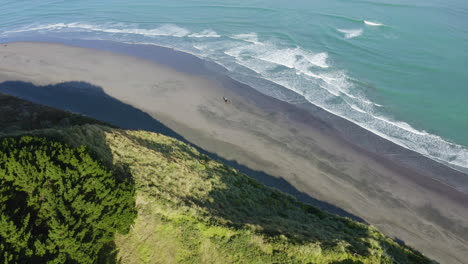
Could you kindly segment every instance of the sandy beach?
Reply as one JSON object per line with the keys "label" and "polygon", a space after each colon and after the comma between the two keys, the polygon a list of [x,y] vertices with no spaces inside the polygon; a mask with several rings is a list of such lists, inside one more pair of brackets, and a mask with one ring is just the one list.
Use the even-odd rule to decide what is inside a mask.
{"label": "sandy beach", "polygon": [[[463,263],[468,257],[468,175],[458,172],[378,137],[348,122],[308,104],[292,105],[264,95],[217,72],[210,73],[210,65],[196,58],[166,49],[107,43],[100,43],[101,50],[48,43],[17,42],[0,44],[0,92],[11,94],[33,101],[67,109],[93,116],[93,112],[86,112],[86,102],[82,102],[81,108],[66,106],[90,91],[68,89],[60,102],[52,100],[61,93],[55,88],[31,92],[31,88],[25,89],[9,81],[19,81],[41,86],[83,82],[93,85],[102,94],[134,107],[146,113],[200,148],[247,167],[285,181],[301,193],[337,207],[374,225],[388,235],[400,240],[442,263]],[[106,105],[93,102],[88,108],[100,113]],[[82,42],[81,46],[93,46],[92,42]],[[229,98],[229,103],[224,102],[223,97]],[[102,51],[106,49],[120,52]]]}

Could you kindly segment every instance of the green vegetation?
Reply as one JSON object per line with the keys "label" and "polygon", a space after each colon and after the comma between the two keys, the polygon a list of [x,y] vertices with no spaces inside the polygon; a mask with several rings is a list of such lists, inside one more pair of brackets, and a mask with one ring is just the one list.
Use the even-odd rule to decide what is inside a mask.
{"label": "green vegetation", "polygon": [[434,263],[409,247],[399,245],[371,226],[327,213],[297,201],[292,197],[265,186],[247,176],[200,153],[193,148],[172,138],[150,132],[121,130],[93,123],[62,126],[50,121],[49,128],[41,127],[21,131],[11,132],[7,135],[56,138],[77,149],[87,148],[98,157],[103,164],[114,169],[117,175],[127,173],[131,174],[135,187],[137,217],[127,233],[115,234],[115,249],[111,255],[116,257],[106,262],[117,260],[123,263],[332,263],[336,264],[391,263]]}
{"label": "green vegetation", "polygon": [[113,241],[115,232],[126,233],[135,216],[133,195],[135,190],[129,180],[114,174],[92,158],[84,146],[77,148],[71,148],[63,144],[43,138],[25,136],[20,138],[5,138],[0,140],[0,253],[0,260],[4,263],[73,263],[94,263],[104,245]]}

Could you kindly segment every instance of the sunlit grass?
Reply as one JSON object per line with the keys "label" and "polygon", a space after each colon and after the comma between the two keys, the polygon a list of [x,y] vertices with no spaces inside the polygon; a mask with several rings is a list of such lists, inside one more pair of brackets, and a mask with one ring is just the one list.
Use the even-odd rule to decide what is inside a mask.
{"label": "sunlit grass", "polygon": [[126,170],[134,177],[137,190],[137,203],[138,217],[128,235],[117,235],[116,242],[119,257],[123,263],[395,263],[428,263],[429,261],[413,250],[401,246],[384,236],[373,227],[344,218],[332,215],[296,201],[293,197],[267,187],[227,166],[213,160],[180,141],[158,134],[141,131],[127,131],[96,125],[85,125],[51,130],[42,130],[33,132],[66,139],[70,144],[86,145],[93,150],[107,163]]}

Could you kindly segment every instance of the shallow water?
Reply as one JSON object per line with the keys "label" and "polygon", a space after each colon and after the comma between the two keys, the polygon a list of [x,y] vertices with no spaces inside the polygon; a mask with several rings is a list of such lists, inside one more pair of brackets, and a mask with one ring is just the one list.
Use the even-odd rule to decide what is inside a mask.
{"label": "shallow water", "polygon": [[[88,39],[103,39],[131,43],[145,43],[172,47],[216,62],[228,69],[230,76],[274,97],[293,103],[308,101],[396,143],[462,170],[468,171],[468,28],[468,2],[462,0],[434,1],[361,1],[357,0],[305,1],[238,1],[231,3],[224,1],[168,1],[138,0],[66,1],[0,0],[0,38],[46,36]],[[292,96],[279,86],[293,91],[301,96]]]}

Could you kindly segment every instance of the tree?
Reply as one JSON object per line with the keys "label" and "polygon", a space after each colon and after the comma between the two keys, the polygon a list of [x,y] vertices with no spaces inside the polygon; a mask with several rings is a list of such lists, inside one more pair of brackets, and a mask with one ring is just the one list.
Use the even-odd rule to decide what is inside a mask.
{"label": "tree", "polygon": [[126,233],[136,214],[134,207],[134,188],[131,179],[114,173],[92,157],[85,146],[74,148],[50,139],[39,137],[24,136],[19,138],[0,138],[0,261],[7,263],[94,263],[104,245],[113,241],[115,232]]}

